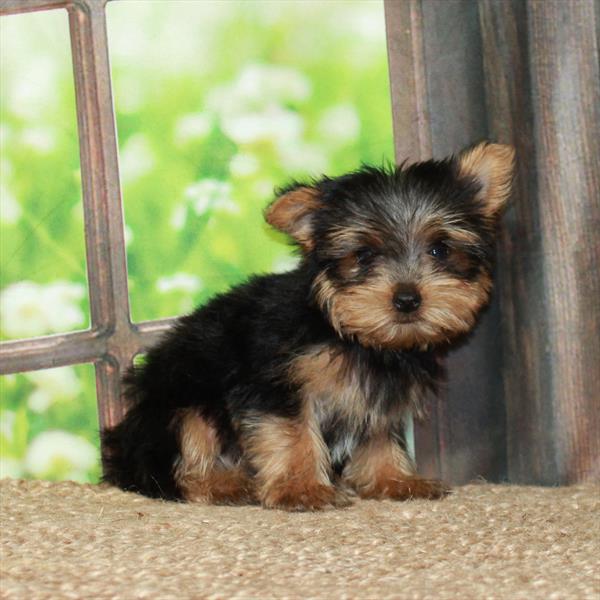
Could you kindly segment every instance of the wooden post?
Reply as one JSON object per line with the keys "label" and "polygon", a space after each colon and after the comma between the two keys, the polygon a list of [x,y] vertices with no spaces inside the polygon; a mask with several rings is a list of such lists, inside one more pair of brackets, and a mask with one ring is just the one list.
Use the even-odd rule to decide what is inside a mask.
{"label": "wooden post", "polygon": [[598,24],[600,20],[600,5],[592,0],[562,0],[497,2],[484,0],[480,7],[490,128],[495,136],[513,140],[517,148],[518,172],[514,206],[507,219],[502,246],[500,269],[504,336],[504,389],[507,413],[508,471],[510,481],[553,485],[600,478],[600,78],[598,62]]}
{"label": "wooden post", "polygon": [[[487,137],[486,107],[483,82],[482,52],[477,4],[467,0],[419,0],[410,2],[389,2],[386,11],[397,160],[440,158]],[[479,475],[494,481],[506,478],[505,418],[500,371],[501,349],[498,304],[496,296],[469,343],[451,354],[448,359],[449,383],[439,398],[431,400],[429,420],[415,425],[415,440],[417,460],[420,472],[431,477],[441,477],[452,483],[463,483]],[[399,48],[389,40],[391,34],[404,40],[404,45]],[[412,83],[415,71],[418,75],[419,86]]]}

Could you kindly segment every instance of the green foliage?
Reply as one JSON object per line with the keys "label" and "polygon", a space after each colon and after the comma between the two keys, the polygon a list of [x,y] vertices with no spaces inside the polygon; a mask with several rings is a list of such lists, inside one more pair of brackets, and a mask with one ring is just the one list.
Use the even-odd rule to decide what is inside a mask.
{"label": "green foliage", "polygon": [[98,426],[93,369],[92,365],[79,365],[21,375],[11,375],[0,378],[0,457],[3,475],[54,479],[97,480],[100,474],[98,455]]}
{"label": "green foliage", "polygon": [[[285,239],[265,227],[261,214],[276,188],[291,180],[338,174],[365,162],[378,164],[392,158],[391,119],[382,3],[378,1],[326,2],[189,2],[109,3],[108,24],[119,141],[132,315],[135,322],[180,314],[252,274],[289,268],[294,260]],[[54,12],[0,19],[2,64],[0,235],[3,338],[27,337],[88,326],[81,194],[73,87],[65,13]],[[2,381],[0,454],[5,474],[54,478],[73,477],[95,480],[100,467],[60,456],[38,468],[40,437],[51,431],[73,434],[78,439],[42,436],[43,449],[63,444],[85,457],[88,451],[78,440],[98,447],[92,366],[61,369],[65,391],[53,389],[60,384],[27,375],[9,376]]]}

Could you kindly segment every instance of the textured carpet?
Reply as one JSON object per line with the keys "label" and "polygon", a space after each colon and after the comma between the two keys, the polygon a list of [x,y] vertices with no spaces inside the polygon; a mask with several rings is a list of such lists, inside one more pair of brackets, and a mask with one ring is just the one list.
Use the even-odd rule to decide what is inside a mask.
{"label": "textured carpet", "polygon": [[385,599],[555,599],[598,600],[600,596],[600,487],[588,485],[565,488],[546,488],[473,485],[460,488],[444,501],[389,502],[363,501],[348,509],[321,513],[288,513],[252,507],[233,508],[166,503],[98,486],[3,480],[0,485],[1,513],[0,598],[86,598],[219,599],[320,598]]}

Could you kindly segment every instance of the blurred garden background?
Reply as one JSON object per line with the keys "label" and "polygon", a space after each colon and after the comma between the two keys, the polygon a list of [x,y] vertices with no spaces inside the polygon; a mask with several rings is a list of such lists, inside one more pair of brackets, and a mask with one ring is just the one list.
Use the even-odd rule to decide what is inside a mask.
{"label": "blurred garden background", "polygon": [[[349,171],[363,162],[379,164],[394,159],[382,0],[296,1],[120,0],[107,5],[108,29],[119,142],[132,319],[138,321],[182,314],[253,273],[292,269],[296,261],[284,239],[265,228],[261,213],[276,188],[291,180]],[[0,334],[3,341],[88,328],[89,324],[77,131],[67,13],[59,11],[0,17]],[[85,365],[1,377],[0,383],[0,472],[2,476],[96,481],[100,475],[98,431],[93,366]]]}

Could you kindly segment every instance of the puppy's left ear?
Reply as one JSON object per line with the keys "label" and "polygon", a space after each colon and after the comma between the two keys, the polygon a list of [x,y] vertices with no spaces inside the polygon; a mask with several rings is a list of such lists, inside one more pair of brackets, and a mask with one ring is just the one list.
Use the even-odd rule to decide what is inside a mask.
{"label": "puppy's left ear", "polygon": [[314,246],[313,234],[314,230],[314,215],[322,205],[319,190],[313,187],[305,186],[299,186],[285,193],[276,199],[267,209],[265,213],[265,220],[275,228],[290,235],[306,251],[312,250]]}
{"label": "puppy's left ear", "polygon": [[513,147],[509,145],[497,144],[484,142],[460,152],[457,158],[459,176],[472,178],[481,186],[476,198],[481,202],[482,210],[487,217],[496,217],[501,212],[510,196],[514,169],[515,151]]}

